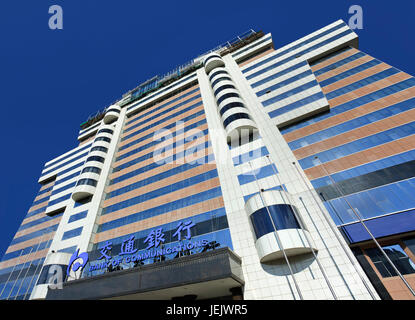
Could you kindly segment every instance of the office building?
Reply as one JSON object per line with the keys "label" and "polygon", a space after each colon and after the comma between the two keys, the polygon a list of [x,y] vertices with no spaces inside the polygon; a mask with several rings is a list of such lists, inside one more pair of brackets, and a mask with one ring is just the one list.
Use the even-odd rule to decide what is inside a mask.
{"label": "office building", "polygon": [[414,299],[415,247],[415,183],[413,179],[415,156],[415,78],[359,50],[358,36],[340,20],[282,47],[276,49],[271,34],[251,30],[166,74],[149,79],[82,123],[78,137],[79,145],[45,164],[39,180],[40,190],[0,264],[0,299],[288,299],[336,299],[343,300]]}

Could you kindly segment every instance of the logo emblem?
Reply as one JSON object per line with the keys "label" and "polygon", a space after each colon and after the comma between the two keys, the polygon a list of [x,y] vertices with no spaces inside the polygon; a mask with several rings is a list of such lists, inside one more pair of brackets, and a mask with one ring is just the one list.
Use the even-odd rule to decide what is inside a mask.
{"label": "logo emblem", "polygon": [[[86,252],[79,254],[79,249],[77,249],[70,258],[69,263],[67,270],[67,273],[68,277],[72,266],[72,269],[75,273],[78,269],[82,270],[85,266],[87,263],[89,259],[88,253]],[[74,261],[78,259],[82,259],[82,264]]]}

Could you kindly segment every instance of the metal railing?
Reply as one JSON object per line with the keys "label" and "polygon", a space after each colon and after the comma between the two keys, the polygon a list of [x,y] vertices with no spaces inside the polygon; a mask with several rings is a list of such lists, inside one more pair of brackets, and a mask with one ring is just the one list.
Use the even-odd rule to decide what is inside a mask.
{"label": "metal railing", "polygon": [[[192,71],[200,67],[203,61],[203,57],[210,53],[215,52],[222,54],[234,51],[257,39],[263,35],[262,31],[257,32],[251,29],[239,35],[238,35],[230,40],[225,42],[206,52],[166,73],[161,76],[157,75],[145,81],[133,89],[122,95],[122,98],[110,104],[118,103],[122,101],[121,105],[124,105],[140,98],[163,87],[171,82],[180,78]],[[101,111],[99,111],[88,117],[87,121],[81,124],[81,129],[85,129],[89,126],[102,119],[108,106]]]}

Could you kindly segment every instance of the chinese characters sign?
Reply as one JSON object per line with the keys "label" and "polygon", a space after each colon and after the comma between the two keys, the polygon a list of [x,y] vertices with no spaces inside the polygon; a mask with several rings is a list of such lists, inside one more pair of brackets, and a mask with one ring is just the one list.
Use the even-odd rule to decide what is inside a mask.
{"label": "chinese characters sign", "polygon": [[120,253],[116,257],[111,257],[112,242],[108,241],[99,249],[100,255],[98,259],[103,261],[89,266],[88,272],[100,270],[108,267],[115,268],[122,263],[139,263],[144,260],[151,258],[156,258],[175,253],[186,252],[192,249],[205,247],[208,245],[209,241],[205,239],[194,241],[190,241],[191,237],[191,228],[196,225],[190,220],[180,222],[176,227],[176,229],[172,237],[178,240],[180,242],[175,245],[168,246],[164,245],[166,239],[162,228],[152,229],[143,241],[146,246],[145,250],[138,253],[138,249],[135,246],[135,236],[133,235],[121,243]]}

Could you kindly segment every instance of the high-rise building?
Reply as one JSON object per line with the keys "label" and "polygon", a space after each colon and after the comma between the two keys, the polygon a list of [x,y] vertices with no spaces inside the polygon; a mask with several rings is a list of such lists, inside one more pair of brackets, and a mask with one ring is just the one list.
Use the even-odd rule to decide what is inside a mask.
{"label": "high-rise building", "polygon": [[415,78],[358,50],[358,36],[340,20],[276,50],[271,35],[252,30],[200,56],[169,73],[149,79],[82,124],[78,138],[79,146],[47,162],[38,181],[42,186],[0,264],[0,299],[375,299],[414,299],[415,275],[415,165]]}

